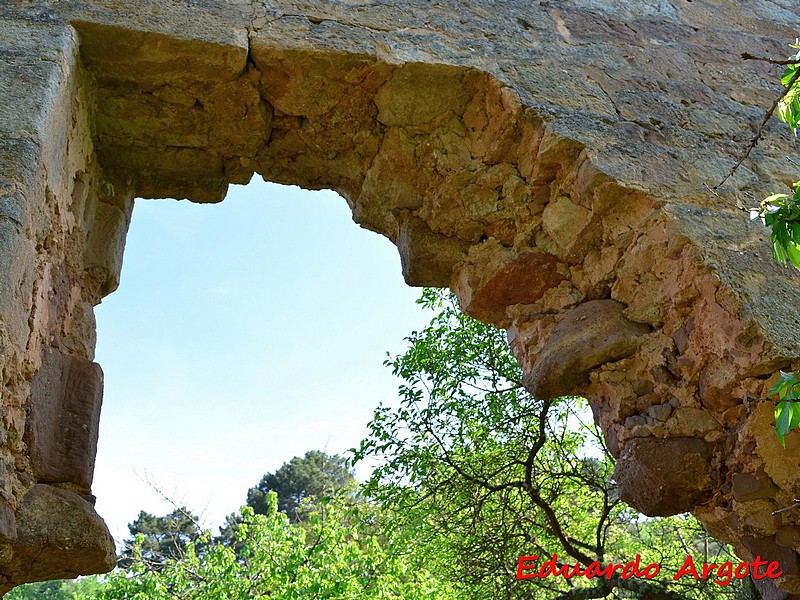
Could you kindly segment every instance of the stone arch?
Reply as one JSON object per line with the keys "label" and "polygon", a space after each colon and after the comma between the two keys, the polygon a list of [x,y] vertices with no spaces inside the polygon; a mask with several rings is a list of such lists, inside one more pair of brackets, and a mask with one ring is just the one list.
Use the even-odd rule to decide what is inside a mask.
{"label": "stone arch", "polygon": [[[635,16],[617,3],[569,3],[556,10],[544,3],[487,14],[475,6],[455,25],[456,8],[330,4],[326,9],[254,3],[143,4],[135,14],[100,1],[59,8],[36,2],[0,14],[9,36],[2,69],[18,84],[3,93],[20,108],[2,116],[3,183],[0,210],[0,334],[4,436],[0,441],[0,571],[9,586],[35,579],[72,576],[111,568],[114,550],[101,519],[94,513],[90,488],[103,376],[93,361],[93,305],[117,287],[133,196],[220,201],[229,183],[244,183],[256,172],[273,181],[335,190],[347,200],[356,221],[397,243],[408,284],[449,286],[458,294],[465,312],[507,330],[531,391],[547,397],[577,392],[588,397],[618,464],[616,476],[624,499],[648,515],[694,511],[715,536],[734,544],[740,555],[781,560],[784,588],[798,594],[798,522],[769,514],[797,497],[795,447],[782,454],[771,430],[771,404],[763,400],[774,372],[798,359],[797,314],[789,299],[798,279],[772,265],[764,232],[744,219],[735,207],[761,182],[787,179],[775,157],[785,150],[774,136],[754,169],[743,171],[725,196],[710,194],[703,184],[719,179],[729,164],[708,152],[736,135],[731,122],[760,115],[752,99],[768,97],[768,74],[733,64],[734,48],[716,46],[697,32],[711,21],[723,31],[723,17],[747,30],[748,18],[766,20],[775,39],[747,33],[748,50],[774,51],[793,34],[784,14],[714,16],[715,3],[644,2]],[[492,40],[513,33],[517,45]]]}

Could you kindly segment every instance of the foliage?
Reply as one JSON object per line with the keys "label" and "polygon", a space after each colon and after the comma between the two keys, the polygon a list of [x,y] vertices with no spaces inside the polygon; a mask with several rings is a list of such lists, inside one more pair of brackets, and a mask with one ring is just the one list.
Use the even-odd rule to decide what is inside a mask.
{"label": "foliage", "polygon": [[[97,598],[122,599],[198,598],[243,599],[268,597],[279,599],[311,598],[376,599],[405,598],[460,599],[459,592],[450,584],[426,570],[405,530],[384,526],[393,520],[379,518],[373,505],[355,498],[353,477],[344,457],[311,451],[286,463],[273,474],[268,473],[248,494],[248,503],[239,514],[229,516],[227,525],[215,540],[210,533],[192,529],[193,534],[170,547],[174,550],[170,555],[161,543],[171,540],[172,523],[181,515],[175,513],[159,518],[144,513],[129,527],[136,536],[120,569],[107,578]],[[281,500],[292,515],[280,510]]]}
{"label": "foliage", "polygon": [[[143,512],[129,527],[133,536],[122,567],[107,577],[89,579],[96,588],[84,594],[64,584],[55,598],[132,600],[191,599],[375,599],[488,600],[496,598],[636,598],[652,600],[735,598],[748,591],[738,584],[724,587],[688,579],[671,582],[668,575],[653,581],[620,578],[572,581],[556,578],[516,581],[517,557],[534,553],[546,558],[558,553],[559,564],[625,562],[640,554],[642,564],[657,562],[666,574],[674,573],[687,555],[707,556],[710,563],[729,559],[728,549],[709,539],[695,519],[686,515],[663,519],[643,518],[620,502],[612,477],[613,465],[597,428],[589,421],[584,401],[576,397],[548,403],[531,397],[522,386],[520,373],[503,333],[463,316],[449,295],[426,289],[421,303],[438,311],[428,328],[410,334],[408,351],[386,362],[404,381],[397,410],[379,406],[357,457],[383,457],[369,483],[356,491],[345,459],[312,452],[285,464],[271,478],[263,477],[257,506],[246,506],[229,522],[228,537],[198,531],[191,513],[183,508],[161,518]],[[283,484],[289,498],[298,499],[293,518],[279,510],[280,497],[270,484]]]}
{"label": "foliage", "polygon": [[72,594],[64,588],[69,584],[65,581],[59,580],[33,583],[15,588],[5,596],[9,600],[33,600],[37,599],[48,600],[65,600],[72,598]]}
{"label": "foliage", "polygon": [[[294,523],[307,519],[307,512],[314,502],[327,496],[346,489],[355,489],[356,483],[346,458],[336,454],[330,455],[321,451],[308,451],[303,458],[295,457],[285,463],[273,473],[266,473],[256,486],[247,491],[247,506],[251,507],[255,514],[267,514],[268,508],[266,499],[270,491],[275,492],[278,499],[278,510],[286,514]],[[220,529],[220,534],[216,540],[229,545],[237,545],[235,533],[241,522],[241,515],[236,513],[227,516],[225,524]]]}
{"label": "foliage", "polygon": [[75,580],[60,580],[40,582],[18,586],[6,594],[5,600],[89,600],[100,596],[103,583],[100,577],[85,577]]}
{"label": "foliage", "polygon": [[[751,209],[751,219],[760,218],[764,224],[772,230],[771,237],[773,257],[779,264],[786,266],[787,262],[800,271],[800,181],[793,185],[793,194],[776,193],[761,201],[759,209]],[[787,66],[781,79],[782,85],[786,88],[777,103],[777,116],[793,129],[796,135],[800,120],[800,63],[792,61],[800,61],[800,51],[789,58]],[[800,42],[789,46],[800,49]]]}
{"label": "foliage", "polygon": [[461,598],[457,590],[428,571],[414,551],[414,545],[407,539],[375,530],[371,520],[361,513],[373,511],[368,505],[348,503],[343,497],[329,498],[316,504],[303,523],[292,523],[288,517],[277,510],[278,500],[274,491],[265,495],[266,514],[256,514],[251,507],[243,507],[236,533],[238,550],[221,543],[213,543],[207,531],[197,541],[205,544],[203,552],[197,552],[197,543],[190,542],[181,560],[167,560],[159,571],[150,570],[139,545],[134,546],[134,558],[128,571],[119,570],[111,575],[98,598],[121,600],[201,599],[240,600],[268,597],[273,600],[325,599],[360,600],[408,599],[457,600]]}
{"label": "foliage", "polygon": [[800,374],[796,373],[792,374],[785,373],[780,371],[780,380],[770,389],[769,393],[778,395],[780,399],[775,411],[776,427],[776,433],[781,444],[785,447],[785,437],[788,432],[800,425],[800,404],[793,401],[800,398]]}
{"label": "foliage", "polygon": [[136,547],[143,563],[148,565],[149,569],[157,570],[169,559],[180,559],[184,554],[189,544],[197,540],[200,533],[197,517],[184,507],[179,507],[167,515],[158,517],[142,510],[135,521],[128,526],[132,538],[125,541],[126,549],[120,558],[120,566],[127,566],[133,558],[133,548]]}
{"label": "foliage", "polygon": [[[612,478],[613,463],[594,424],[584,422],[588,411],[580,398],[567,398],[552,402],[535,399],[523,389],[519,367],[510,353],[504,333],[464,316],[451,297],[434,290],[425,290],[421,303],[439,311],[427,328],[410,336],[408,351],[386,362],[402,378],[400,406],[394,410],[383,404],[375,412],[367,437],[356,452],[358,458],[382,458],[367,486],[368,493],[399,519],[397,526],[417,528],[417,540],[428,548],[429,563],[452,580],[468,585],[472,598],[573,598],[581,584],[559,578],[515,580],[515,571],[519,555],[560,556],[560,564],[626,562],[639,553],[643,563],[658,562],[666,573],[675,573],[688,555],[709,544],[712,555],[731,556],[728,549],[707,538],[697,520],[687,516],[656,520],[641,517],[620,501]],[[656,581],[611,579],[584,581],[589,597],[716,598],[736,593],[734,586],[724,588],[691,579],[672,582],[667,576]]]}
{"label": "foliage", "polygon": [[[751,218],[760,218],[766,227],[771,228],[771,240],[773,256],[776,262],[784,266],[789,263],[800,271],[800,181],[794,183],[792,194],[779,193],[771,195],[762,201],[759,208],[751,210]],[[780,399],[775,411],[776,431],[780,443],[785,447],[785,435],[800,424],[800,405],[794,402],[798,397],[796,389],[800,389],[800,373],[787,374],[781,372],[781,380],[770,390],[769,394],[778,394]],[[791,126],[796,136],[800,121],[800,51],[788,59],[781,81],[785,89],[777,104],[777,112],[779,119]],[[800,42],[789,45],[800,50]]]}
{"label": "foliage", "polygon": [[760,217],[765,226],[771,228],[771,241],[774,260],[783,266],[787,266],[787,262],[800,270],[800,182],[796,182],[793,186],[794,190],[792,195],[782,193],[774,194],[762,201],[760,209],[751,211],[756,217]]}
{"label": "foliage", "polygon": [[267,505],[266,498],[269,491],[277,493],[279,511],[284,513],[294,520],[301,520],[303,516],[300,509],[304,501],[311,498],[318,499],[335,491],[356,484],[345,458],[338,455],[329,455],[320,451],[308,451],[303,458],[294,457],[273,473],[266,473],[257,486],[248,490],[247,505],[253,508],[256,514],[267,514]]}
{"label": "foliage", "polygon": [[[778,104],[778,115],[779,119],[786,123],[792,128],[795,133],[800,125],[800,85],[798,85],[800,66],[797,62],[790,62],[787,66],[781,78],[781,84],[788,89]],[[789,57],[789,61],[800,61],[800,51],[794,55]],[[800,49],[800,41],[790,45],[791,48]]]}

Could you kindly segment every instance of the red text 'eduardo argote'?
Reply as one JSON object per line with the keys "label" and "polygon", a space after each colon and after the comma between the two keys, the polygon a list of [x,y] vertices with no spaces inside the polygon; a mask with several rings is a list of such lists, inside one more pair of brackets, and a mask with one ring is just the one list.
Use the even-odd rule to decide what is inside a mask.
{"label": "red text 'eduardo argote'", "polygon": [[[522,556],[518,558],[516,579],[529,579],[553,577],[562,577],[567,580],[576,577],[612,579],[617,572],[622,579],[640,578],[652,579],[659,575],[661,568],[656,562],[640,566],[640,554],[636,555],[634,560],[624,563],[609,563],[602,565],[597,562],[592,562],[583,569],[579,563],[569,564],[559,564],[558,555],[554,553],[549,559],[538,565],[539,555]],[[742,562],[736,565],[730,562],[717,563],[703,563],[699,570],[692,557],[688,555],[680,568],[672,577],[673,581],[688,576],[698,580],[706,580],[713,576],[714,583],[726,587],[734,578],[742,579],[750,575],[757,580],[766,578],[773,579],[780,577],[783,573],[778,562],[774,561],[769,562],[758,556],[751,562]]]}

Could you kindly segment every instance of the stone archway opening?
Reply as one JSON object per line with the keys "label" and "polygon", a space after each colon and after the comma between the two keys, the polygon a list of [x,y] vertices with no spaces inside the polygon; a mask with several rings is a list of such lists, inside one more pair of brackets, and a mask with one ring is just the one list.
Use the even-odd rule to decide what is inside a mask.
{"label": "stone archway opening", "polygon": [[222,204],[201,205],[163,200],[137,200],[128,234],[121,287],[95,308],[98,336],[95,359],[104,370],[104,397],[92,493],[97,497],[96,510],[105,520],[118,545],[129,536],[126,526],[141,510],[160,515],[174,508],[151,488],[156,487],[176,503],[184,503],[212,529],[242,503],[248,488],[289,459],[314,449],[341,454],[360,443],[377,402],[395,397],[397,381],[382,364],[387,352],[401,353],[404,337],[430,319],[415,303],[419,291],[403,285],[397,251],[382,237],[354,226],[347,204],[333,192],[313,192],[265,183],[257,177],[246,186],[232,186]]}
{"label": "stone archway opening", "polygon": [[[389,237],[400,251],[406,283],[453,288],[468,314],[507,330],[531,391],[544,397],[575,393],[588,397],[618,464],[616,476],[624,499],[644,513],[657,516],[692,510],[716,537],[734,544],[741,557],[780,560],[786,576],[778,583],[793,593],[799,593],[795,515],[774,519],[767,514],[797,497],[798,465],[772,436],[771,403],[762,400],[775,372],[799,357],[796,311],[788,301],[798,281],[771,264],[763,231],[745,221],[728,201],[709,196],[702,184],[723,167],[703,153],[706,138],[729,121],[722,117],[687,125],[680,108],[712,98],[730,119],[748,113],[747,102],[766,85],[743,97],[714,82],[719,71],[693,61],[704,3],[660,9],[624,23],[637,31],[636,52],[628,55],[618,37],[622,8],[611,2],[604,13],[534,6],[527,18],[501,13],[492,17],[547,36],[560,53],[551,62],[581,72],[573,89],[562,86],[563,69],[531,59],[465,58],[451,36],[430,37],[424,28],[403,28],[403,44],[385,33],[403,16],[356,16],[283,13],[275,19],[255,8],[209,11],[201,27],[185,15],[162,28],[156,6],[123,20],[95,5],[70,13],[56,25],[27,24],[42,45],[28,54],[49,57],[30,67],[30,83],[49,100],[11,140],[18,171],[0,226],[8,257],[0,283],[5,421],[0,539],[7,585],[110,568],[114,556],[102,521],[92,510],[90,489],[102,379],[94,357],[93,305],[117,287],[132,198],[169,196],[207,203],[221,200],[229,183],[244,183],[256,172],[272,181],[336,190],[345,198],[359,224]],[[649,87],[621,88],[617,78],[579,69],[587,31],[623,57],[613,64],[619,78],[634,73],[676,102],[666,124],[642,117],[656,105]],[[782,175],[766,159],[742,186]],[[493,31],[492,20],[476,12],[473,19]],[[671,47],[663,61],[665,43],[677,37],[685,41]]]}

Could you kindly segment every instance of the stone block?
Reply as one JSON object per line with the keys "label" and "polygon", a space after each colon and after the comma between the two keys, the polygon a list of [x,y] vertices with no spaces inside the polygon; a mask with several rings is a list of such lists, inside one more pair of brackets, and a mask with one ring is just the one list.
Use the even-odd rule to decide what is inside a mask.
{"label": "stone block", "polygon": [[423,220],[413,217],[407,217],[400,222],[397,245],[400,254],[403,275],[407,285],[418,286],[445,287],[449,283],[453,267],[466,253],[468,245],[459,239],[436,234],[430,230]]}
{"label": "stone block", "polygon": [[0,573],[18,583],[60,578],[73,578],[79,575],[106,572],[111,570],[116,563],[114,542],[103,520],[99,517],[90,503],[73,492],[48,485],[37,484],[27,493],[17,514],[17,536],[11,561],[0,566]]}
{"label": "stone block", "polygon": [[469,99],[466,91],[460,83],[465,71],[457,67],[441,68],[423,64],[409,64],[398,70],[379,92],[374,100],[379,110],[378,121],[390,126],[408,126],[423,125],[450,111],[456,114],[462,114]]}
{"label": "stone block", "polygon": [[673,408],[669,403],[663,403],[665,404],[652,405],[648,407],[648,412],[649,416],[658,421],[663,422],[668,420],[672,412]]}
{"label": "stone block", "polygon": [[720,428],[719,422],[706,410],[690,407],[681,407],[676,409],[673,415],[666,421],[666,428],[672,437],[701,437],[710,432]]}
{"label": "stone block", "polygon": [[454,289],[458,295],[463,310],[472,317],[497,326],[506,327],[510,324],[505,311],[509,307],[518,304],[531,304],[541,299],[546,292],[565,280],[562,264],[556,256],[542,251],[529,251],[516,254],[505,249],[496,240],[489,240],[477,248],[473,246],[469,256],[470,265],[456,274]]}
{"label": "stone block", "polygon": [[698,438],[636,438],[626,443],[615,468],[614,477],[618,485],[620,498],[633,507],[648,516],[669,516],[688,511],[712,494],[715,484],[710,475],[711,450],[707,443]]}
{"label": "stone block", "polygon": [[561,197],[546,206],[543,213],[543,228],[558,245],[567,252],[580,242],[581,235],[591,220],[592,212],[588,209],[572,202],[566,197]]}
{"label": "stone block", "polygon": [[577,386],[584,382],[589,371],[597,366],[624,358],[636,351],[649,330],[648,326],[629,321],[623,316],[624,305],[614,300],[592,300],[570,310],[553,330],[544,349],[525,380],[527,388],[537,397],[551,398],[572,393]]}
{"label": "stone block", "polygon": [[118,207],[100,201],[97,208],[84,255],[84,265],[86,269],[98,274],[101,281],[100,293],[104,296],[115,290],[118,286],[122,265],[125,240],[129,223],[129,215],[124,214]]}
{"label": "stone block", "polygon": [[760,499],[774,498],[778,490],[777,486],[767,477],[757,477],[754,475],[746,473],[735,473],[732,478],[732,488],[734,498],[738,501],[743,502]]}
{"label": "stone block", "polygon": [[[115,23],[110,19],[104,22],[91,22],[92,14],[74,22],[80,37],[82,58],[101,80],[133,81],[152,90],[164,85],[178,82],[213,81],[231,81],[244,71],[248,53],[248,42],[245,29],[236,24],[219,22],[218,28],[201,27],[197,14],[181,14],[177,4],[152,3],[152,7],[170,12],[169,16],[163,14],[148,23],[134,23],[130,13]],[[156,30],[165,24],[178,30],[172,36]],[[146,10],[137,10],[140,16],[145,16]],[[197,37],[188,37],[194,33]]]}
{"label": "stone block", "polygon": [[102,372],[100,366],[85,359],[50,349],[44,352],[42,366],[32,380],[31,389],[24,440],[28,446],[33,468],[38,481],[46,483],[71,483],[89,492],[94,469],[100,411],[102,399]]}
{"label": "stone block", "polygon": [[794,525],[787,525],[778,529],[775,535],[775,542],[779,545],[785,547],[793,547],[800,546],[800,526]]}

